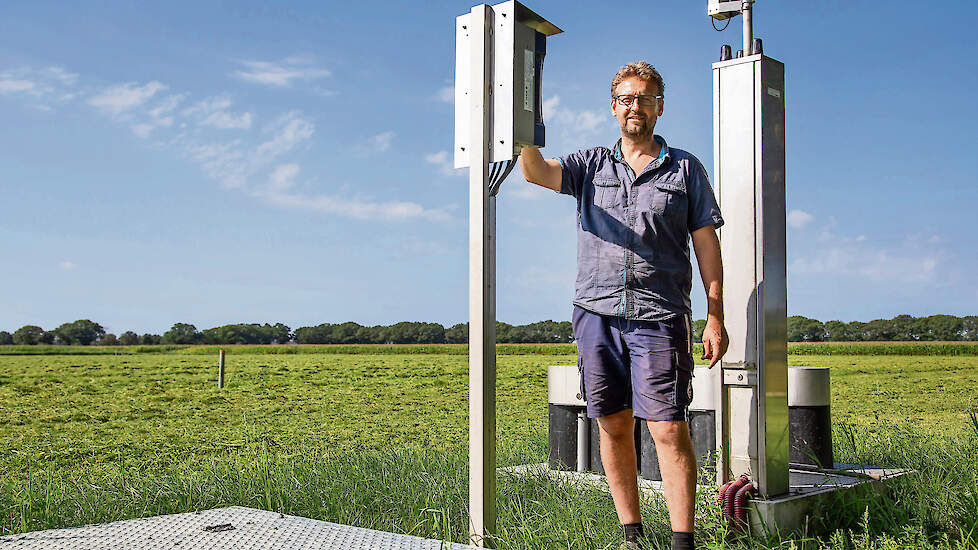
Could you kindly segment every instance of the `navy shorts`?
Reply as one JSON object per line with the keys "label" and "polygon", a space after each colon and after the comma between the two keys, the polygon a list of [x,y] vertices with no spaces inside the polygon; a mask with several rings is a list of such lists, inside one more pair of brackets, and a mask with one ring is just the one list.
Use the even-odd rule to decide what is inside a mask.
{"label": "navy shorts", "polygon": [[634,417],[656,421],[688,421],[688,407],[692,399],[692,375],[694,366],[692,354],[692,330],[690,318],[684,315],[663,321],[638,321],[596,314],[575,305],[573,315],[573,328],[578,347],[578,366],[581,373],[581,392],[587,403],[587,417],[597,418],[632,408]]}

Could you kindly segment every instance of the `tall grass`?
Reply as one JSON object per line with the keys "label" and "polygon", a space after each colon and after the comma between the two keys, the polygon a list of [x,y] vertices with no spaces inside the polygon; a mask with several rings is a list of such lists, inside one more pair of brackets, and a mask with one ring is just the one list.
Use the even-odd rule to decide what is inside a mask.
{"label": "tall grass", "polygon": [[[156,472],[135,469],[122,461],[101,472],[70,479],[53,471],[32,477],[28,483],[17,486],[3,484],[0,493],[0,533],[11,533],[237,505],[248,506],[357,526],[464,543],[467,535],[467,454],[465,448],[376,450],[357,447],[338,454],[286,456],[258,440],[201,464]],[[840,461],[915,469],[916,473],[895,482],[884,496],[869,490],[826,505],[811,516],[806,533],[738,539],[718,517],[713,490],[702,489],[697,496],[697,539],[704,548],[876,550],[916,548],[927,549],[978,549],[978,419],[973,429],[957,435],[923,433],[907,426],[892,425],[882,432],[840,424],[836,431],[836,454]],[[499,548],[516,550],[616,548],[621,536],[610,497],[604,491],[560,480],[542,472],[523,477],[498,476]],[[650,534],[650,548],[669,548],[670,529],[663,501],[656,497],[643,500],[644,521]],[[546,435],[530,433],[519,446],[501,451],[501,463],[543,462],[546,454]]]}

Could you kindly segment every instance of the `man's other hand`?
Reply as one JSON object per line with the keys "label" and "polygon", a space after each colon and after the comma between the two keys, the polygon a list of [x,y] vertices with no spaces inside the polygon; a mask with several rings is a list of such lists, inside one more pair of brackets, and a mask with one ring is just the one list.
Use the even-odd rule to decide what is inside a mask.
{"label": "man's other hand", "polygon": [[704,347],[704,352],[701,359],[710,359],[709,367],[712,368],[722,357],[726,353],[729,342],[727,333],[723,324],[720,320],[711,317],[707,321],[703,334],[702,340]]}

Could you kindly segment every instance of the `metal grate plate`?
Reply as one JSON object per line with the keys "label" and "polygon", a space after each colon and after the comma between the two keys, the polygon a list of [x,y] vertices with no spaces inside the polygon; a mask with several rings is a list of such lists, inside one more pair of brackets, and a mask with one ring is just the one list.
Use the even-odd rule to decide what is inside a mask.
{"label": "metal grate plate", "polygon": [[256,509],[237,506],[204,511],[121,521],[72,528],[56,529],[0,537],[0,549],[89,550],[267,550],[462,550],[476,547],[342,525]]}

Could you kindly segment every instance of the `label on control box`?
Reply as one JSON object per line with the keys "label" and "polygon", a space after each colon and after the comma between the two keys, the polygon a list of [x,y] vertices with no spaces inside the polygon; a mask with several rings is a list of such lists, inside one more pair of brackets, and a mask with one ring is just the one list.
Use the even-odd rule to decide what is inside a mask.
{"label": "label on control box", "polygon": [[524,50],[524,86],[523,109],[532,112],[534,111],[535,67],[535,53],[530,50]]}

